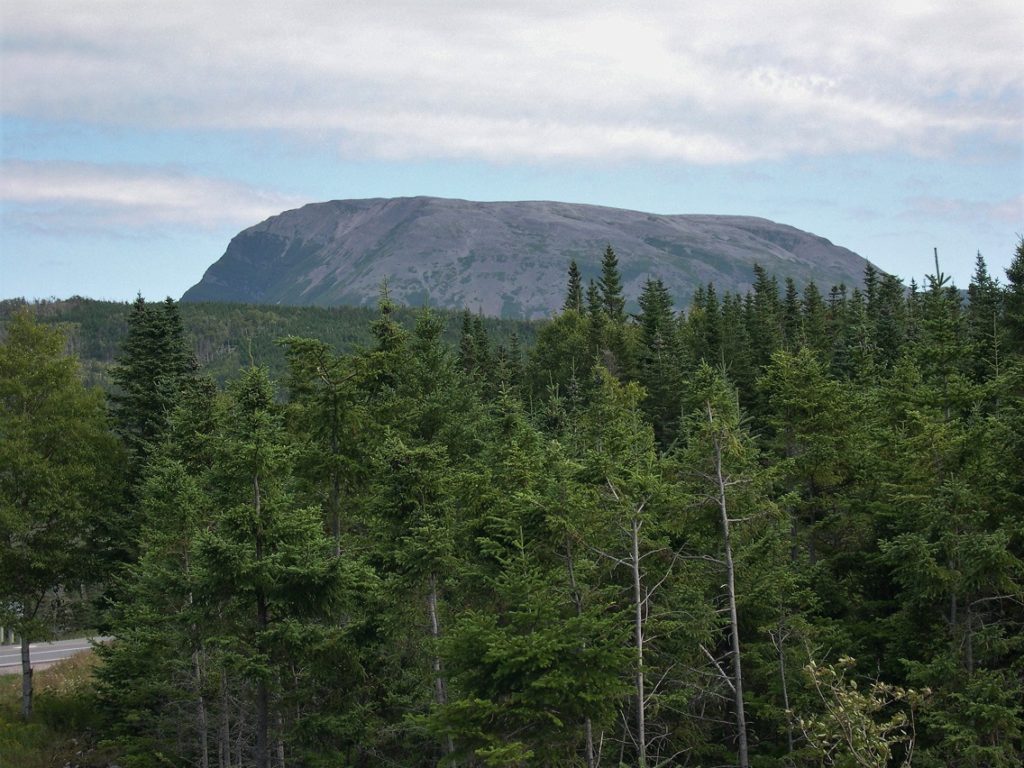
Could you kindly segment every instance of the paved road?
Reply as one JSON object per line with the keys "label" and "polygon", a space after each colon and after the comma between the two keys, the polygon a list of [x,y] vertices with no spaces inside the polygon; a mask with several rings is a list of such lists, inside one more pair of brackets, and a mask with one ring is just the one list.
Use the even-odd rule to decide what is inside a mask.
{"label": "paved road", "polygon": [[[82,638],[45,643],[30,643],[31,663],[34,668],[41,668],[91,648],[91,638]],[[0,649],[0,674],[21,674],[21,655],[20,645],[2,645]],[[99,642],[107,638],[92,638]]]}

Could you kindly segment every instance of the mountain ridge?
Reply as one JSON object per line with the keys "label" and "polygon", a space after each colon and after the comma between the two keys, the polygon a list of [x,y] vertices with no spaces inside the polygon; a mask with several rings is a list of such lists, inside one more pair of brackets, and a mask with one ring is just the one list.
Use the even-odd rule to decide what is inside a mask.
{"label": "mountain ridge", "polygon": [[696,287],[713,281],[719,291],[743,291],[750,287],[755,261],[781,280],[791,276],[800,286],[813,278],[825,292],[835,283],[858,284],[868,261],[822,237],[760,217],[704,214],[656,214],[604,206],[546,201],[487,202],[422,196],[321,201],[275,215],[235,235],[222,257],[182,297],[183,301],[224,301],[297,305],[365,305],[375,303],[381,283],[387,278],[392,297],[400,303],[469,309],[493,316],[537,318],[559,311],[564,297],[565,276],[570,260],[576,259],[585,280],[598,276],[604,247],[611,245],[618,255],[626,297],[634,303],[646,278],[662,278],[679,307],[685,306]]}

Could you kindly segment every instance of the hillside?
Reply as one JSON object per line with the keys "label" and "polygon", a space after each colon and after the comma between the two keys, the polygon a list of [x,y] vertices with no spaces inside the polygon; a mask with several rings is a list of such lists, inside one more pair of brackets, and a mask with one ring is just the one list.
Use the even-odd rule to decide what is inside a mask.
{"label": "hillside", "polygon": [[[278,307],[204,302],[181,304],[180,308],[189,343],[204,371],[218,381],[231,380],[250,360],[268,367],[273,378],[281,379],[285,368],[285,352],[275,341],[287,336],[314,338],[327,342],[339,353],[350,353],[373,344],[370,327],[378,312],[373,307]],[[67,328],[69,351],[79,357],[86,383],[108,387],[107,371],[114,362],[127,331],[130,304],[73,297],[66,300],[36,302],[28,305],[41,322],[60,324]],[[493,343],[507,346],[514,332],[526,347],[531,344],[535,336],[535,325],[529,322],[484,318],[484,324]],[[462,321],[460,313],[440,312],[445,324],[445,340],[457,345]],[[22,300],[0,300],[0,339],[6,320],[14,310],[24,305]],[[396,310],[397,320],[409,329],[415,318],[412,310],[401,307]]]}
{"label": "hillside", "polygon": [[547,202],[485,202],[419,197],[388,199],[346,200],[312,204],[274,216],[234,237],[224,254],[182,298],[183,302],[216,301],[286,305],[371,306],[384,279],[398,303],[480,311],[489,316],[534,318],[550,316],[563,305],[566,267],[575,258],[585,280],[598,276],[602,253],[609,243],[618,254],[627,299],[634,303],[648,277],[662,278],[678,306],[685,306],[696,287],[713,281],[720,291],[745,292],[750,286],[753,263],[759,263],[781,280],[791,276],[800,286],[813,279],[825,291],[835,283],[858,284],[867,261],[819,236],[753,216],[661,215],[597,206]]}

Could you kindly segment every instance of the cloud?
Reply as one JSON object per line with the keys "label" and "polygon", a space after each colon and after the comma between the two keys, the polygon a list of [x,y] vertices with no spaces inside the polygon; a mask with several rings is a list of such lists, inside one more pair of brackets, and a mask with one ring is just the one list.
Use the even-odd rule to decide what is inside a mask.
{"label": "cloud", "polygon": [[866,151],[906,151],[925,155],[954,153],[965,139],[1019,145],[1024,104],[1024,60],[1019,43],[1024,11],[1014,0],[910,2],[802,2],[779,0],[760,10],[737,0],[702,6],[655,1],[636,11],[615,3],[467,2],[300,2],[268,8],[235,2],[175,3],[123,0],[83,3],[72,0],[11,0],[3,8],[3,111],[13,115],[159,128],[280,131],[335,146],[346,155],[385,158],[467,158],[506,161],[649,159],[711,164]]}
{"label": "cloud", "polygon": [[107,166],[84,163],[46,163],[7,161],[0,165],[0,197],[5,225],[53,234],[88,232],[119,232],[125,235],[160,232],[184,225],[192,229],[212,231],[229,226],[249,225],[299,203],[296,199],[268,193],[241,183],[199,176],[172,169],[141,168],[132,166]]}
{"label": "cloud", "polygon": [[905,219],[939,221],[959,221],[983,225],[992,225],[1007,229],[1024,225],[1024,194],[1007,199],[996,201],[972,200],[931,196],[914,197],[906,201],[906,206],[901,215]]}

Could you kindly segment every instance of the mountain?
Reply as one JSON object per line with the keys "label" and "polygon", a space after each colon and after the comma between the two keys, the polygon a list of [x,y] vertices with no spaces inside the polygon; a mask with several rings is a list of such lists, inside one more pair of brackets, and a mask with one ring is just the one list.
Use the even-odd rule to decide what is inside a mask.
{"label": "mountain", "polygon": [[182,298],[182,302],[213,301],[295,305],[365,305],[375,303],[382,281],[387,279],[392,298],[401,303],[483,311],[484,315],[533,318],[559,311],[564,300],[565,276],[570,260],[576,259],[585,280],[597,277],[604,248],[610,244],[618,255],[626,296],[634,302],[648,277],[661,277],[680,307],[685,306],[696,287],[713,281],[719,291],[745,291],[750,285],[755,261],[781,280],[790,276],[801,286],[812,278],[825,293],[834,283],[859,284],[867,261],[821,237],[764,219],[744,216],[664,215],[589,205],[548,202],[479,202],[428,197],[411,198],[344,200],[311,204],[276,215],[235,235],[224,254]]}

